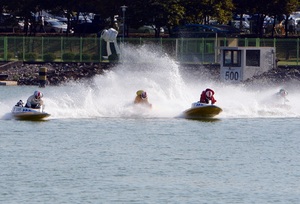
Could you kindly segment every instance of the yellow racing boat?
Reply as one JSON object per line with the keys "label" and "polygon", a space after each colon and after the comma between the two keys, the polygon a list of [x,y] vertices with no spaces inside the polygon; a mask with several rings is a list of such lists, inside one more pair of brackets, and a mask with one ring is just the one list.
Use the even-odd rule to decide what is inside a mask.
{"label": "yellow racing boat", "polygon": [[184,119],[185,118],[190,119],[197,119],[208,118],[212,118],[222,112],[222,109],[219,107],[215,105],[197,102],[194,103],[193,102],[191,108],[188,109],[183,112]]}
{"label": "yellow racing boat", "polygon": [[42,107],[38,109],[29,108],[25,107],[18,106],[14,106],[11,112],[13,117],[18,120],[24,120],[37,121],[42,120],[50,116],[51,115],[45,112],[44,112]]}

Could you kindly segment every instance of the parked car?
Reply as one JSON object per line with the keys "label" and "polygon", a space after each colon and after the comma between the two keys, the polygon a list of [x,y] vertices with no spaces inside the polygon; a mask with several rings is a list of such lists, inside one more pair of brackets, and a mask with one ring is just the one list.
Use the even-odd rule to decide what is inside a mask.
{"label": "parked car", "polygon": [[56,33],[66,33],[67,31],[67,24],[56,19],[46,19],[44,22],[44,28],[45,32]]}
{"label": "parked car", "polygon": [[[153,34],[155,33],[155,29],[156,29],[155,25],[143,25],[136,29],[136,28],[129,27],[128,33],[138,33]],[[119,35],[122,35],[123,31],[123,25],[122,23],[119,27]],[[162,26],[160,29],[160,33],[164,33],[164,29]]]}
{"label": "parked car", "polygon": [[237,37],[240,33],[238,29],[232,26],[224,25],[213,25],[193,24],[186,24],[188,25],[178,26],[172,29],[170,36],[170,37],[183,38],[199,38],[206,37],[204,38],[211,37],[215,37],[216,35],[220,37]]}
{"label": "parked car", "polygon": [[250,26],[249,22],[245,21],[242,21],[242,25],[241,29],[240,28],[240,24],[241,22],[238,20],[233,20],[232,23],[235,28],[239,29],[242,31],[246,33],[250,33]]}
{"label": "parked car", "polygon": [[19,26],[17,18],[11,14],[7,13],[1,13],[0,16],[0,32],[14,32],[19,31],[22,29]]}
{"label": "parked car", "polygon": [[[129,32],[134,33],[134,32],[139,33],[155,33],[155,29],[156,29],[155,25],[144,25],[140,27],[137,29],[133,29],[131,28],[130,27]],[[160,31],[160,33],[164,33],[164,30],[161,26]]]}

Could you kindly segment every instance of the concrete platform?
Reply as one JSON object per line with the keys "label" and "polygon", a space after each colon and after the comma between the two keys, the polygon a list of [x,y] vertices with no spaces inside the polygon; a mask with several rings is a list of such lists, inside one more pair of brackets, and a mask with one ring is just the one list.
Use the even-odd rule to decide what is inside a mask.
{"label": "concrete platform", "polygon": [[0,85],[5,86],[16,86],[17,85],[17,81],[0,81]]}

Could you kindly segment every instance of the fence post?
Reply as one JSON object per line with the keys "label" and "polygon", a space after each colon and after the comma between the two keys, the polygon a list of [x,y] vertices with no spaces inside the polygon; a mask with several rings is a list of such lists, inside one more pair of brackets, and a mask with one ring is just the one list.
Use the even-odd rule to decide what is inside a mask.
{"label": "fence post", "polygon": [[100,46],[99,47],[99,52],[100,56],[99,54],[100,58],[101,59],[99,59],[101,63],[102,61],[102,51],[101,46],[102,48],[102,42],[101,37],[98,38]]}
{"label": "fence post", "polygon": [[203,36],[202,38],[202,42],[201,45],[202,43],[202,48],[199,50],[202,50],[202,66],[204,63],[204,58],[205,46],[205,42]]}
{"label": "fence post", "polygon": [[260,47],[260,38],[256,38],[256,47]]}
{"label": "fence post", "polygon": [[6,35],[4,38],[4,60],[7,61],[8,61],[7,56],[8,58],[8,40]]}
{"label": "fence post", "polygon": [[297,38],[297,64],[296,62],[297,66],[299,62],[299,38]]}
{"label": "fence post", "polygon": [[245,38],[245,45],[243,46],[248,47],[248,38]]}
{"label": "fence post", "polygon": [[80,39],[80,62],[82,62],[82,58],[83,46],[83,40],[81,36]]}
{"label": "fence post", "polygon": [[63,42],[63,37],[61,37],[61,61],[63,61],[63,46],[64,40]]}
{"label": "fence post", "polygon": [[44,61],[44,38],[43,35],[41,41],[42,39],[42,54],[41,52],[42,56],[42,61]]}

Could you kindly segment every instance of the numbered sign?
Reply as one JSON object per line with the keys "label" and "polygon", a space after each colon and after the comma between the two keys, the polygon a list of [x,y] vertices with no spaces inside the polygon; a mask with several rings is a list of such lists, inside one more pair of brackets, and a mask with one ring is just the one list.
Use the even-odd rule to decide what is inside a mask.
{"label": "numbered sign", "polygon": [[223,69],[223,75],[222,77],[224,81],[237,82],[241,81],[241,70],[237,68],[235,69]]}

